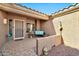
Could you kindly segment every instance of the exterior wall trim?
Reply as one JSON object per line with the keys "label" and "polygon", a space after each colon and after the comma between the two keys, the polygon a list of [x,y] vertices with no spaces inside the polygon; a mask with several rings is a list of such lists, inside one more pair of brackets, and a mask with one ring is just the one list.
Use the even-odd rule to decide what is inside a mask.
{"label": "exterior wall trim", "polygon": [[58,17],[68,14],[79,11],[79,6],[75,7],[74,7],[65,11],[61,11],[61,12],[50,15],[50,19],[51,17],[52,19]]}

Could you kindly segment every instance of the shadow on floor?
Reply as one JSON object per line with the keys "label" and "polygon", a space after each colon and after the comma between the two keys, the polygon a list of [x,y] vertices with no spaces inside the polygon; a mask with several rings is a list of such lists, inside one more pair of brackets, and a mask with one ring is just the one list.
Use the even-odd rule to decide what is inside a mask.
{"label": "shadow on floor", "polygon": [[68,46],[66,46],[62,44],[62,45],[55,47],[51,48],[53,49],[48,52],[48,56],[79,56],[79,50],[78,49],[72,48]]}

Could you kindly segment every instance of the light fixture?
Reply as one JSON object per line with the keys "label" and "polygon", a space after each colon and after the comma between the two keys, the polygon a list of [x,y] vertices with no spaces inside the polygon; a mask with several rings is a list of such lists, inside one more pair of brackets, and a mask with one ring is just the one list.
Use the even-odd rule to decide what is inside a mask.
{"label": "light fixture", "polygon": [[3,19],[3,23],[6,24],[7,24],[7,19]]}

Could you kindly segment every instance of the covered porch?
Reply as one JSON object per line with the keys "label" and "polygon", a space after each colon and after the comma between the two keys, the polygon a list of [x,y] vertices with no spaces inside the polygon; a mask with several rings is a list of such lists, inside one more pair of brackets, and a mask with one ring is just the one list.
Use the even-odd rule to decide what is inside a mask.
{"label": "covered porch", "polygon": [[49,18],[47,15],[37,12],[28,8],[25,8],[19,5],[15,4],[7,4],[9,3],[3,4],[4,3],[0,4],[0,24],[1,26],[0,27],[4,30],[0,30],[0,36],[1,34],[0,41],[1,42],[0,46],[0,48],[2,44],[5,43],[6,40],[8,40],[8,37],[11,37],[12,40],[25,39],[26,35],[28,39],[28,33],[33,31],[34,30],[40,30],[44,29],[41,27],[42,25],[41,21],[47,21]]}
{"label": "covered porch", "polygon": [[44,31],[42,27],[42,23],[40,23],[44,20],[39,20],[31,18],[30,18],[23,20],[19,18],[20,19],[8,19],[8,37],[10,34],[10,37],[14,40],[16,40],[28,38],[34,38],[35,36],[35,31],[42,31],[44,35]]}

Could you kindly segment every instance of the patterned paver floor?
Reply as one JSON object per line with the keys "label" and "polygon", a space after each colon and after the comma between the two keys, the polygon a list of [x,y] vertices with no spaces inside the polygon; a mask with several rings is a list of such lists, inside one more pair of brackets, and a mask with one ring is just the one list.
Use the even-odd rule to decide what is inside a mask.
{"label": "patterned paver floor", "polygon": [[62,45],[55,47],[53,47],[51,51],[50,50],[48,55],[51,56],[79,56],[79,50],[68,46],[66,46],[62,44]]}
{"label": "patterned paver floor", "polygon": [[[3,54],[5,56],[37,56],[36,53],[36,38],[32,39],[34,38],[30,39],[27,39],[15,41],[14,40],[5,44],[5,45],[2,49],[2,54],[0,52],[0,56]],[[54,47],[48,52],[48,56],[79,56],[79,50],[78,50],[74,48],[72,48],[68,46],[66,46],[62,44],[62,45],[55,47]]]}
{"label": "patterned paver floor", "polygon": [[6,45],[2,48],[2,52],[4,56],[36,56],[36,51],[35,53],[36,48],[35,50],[36,44],[36,39],[32,39],[34,38],[30,39],[27,39],[15,41],[14,40],[5,44]]}

